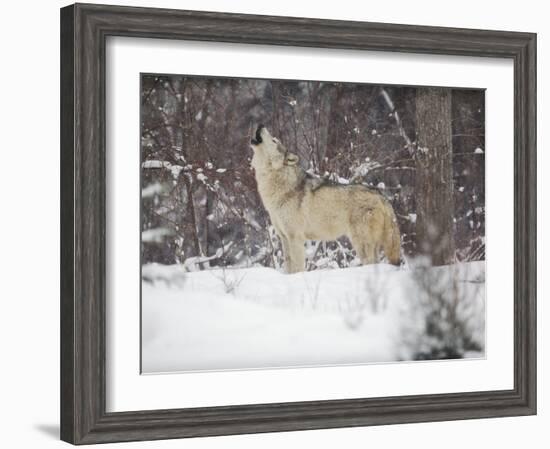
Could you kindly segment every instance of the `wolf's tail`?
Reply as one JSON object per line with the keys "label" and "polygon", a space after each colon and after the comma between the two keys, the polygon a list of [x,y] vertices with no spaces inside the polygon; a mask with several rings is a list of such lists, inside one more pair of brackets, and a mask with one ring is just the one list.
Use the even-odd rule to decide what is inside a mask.
{"label": "wolf's tail", "polygon": [[396,217],[391,204],[387,203],[387,212],[385,215],[384,244],[383,242],[384,252],[389,262],[394,265],[399,266],[401,257],[401,241],[399,228]]}

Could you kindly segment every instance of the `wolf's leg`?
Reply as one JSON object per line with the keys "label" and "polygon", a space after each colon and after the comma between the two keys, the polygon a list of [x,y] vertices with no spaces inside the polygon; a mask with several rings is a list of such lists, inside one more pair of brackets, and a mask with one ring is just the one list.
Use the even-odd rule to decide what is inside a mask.
{"label": "wolf's leg", "polygon": [[290,273],[291,271],[290,247],[288,239],[281,232],[279,235],[283,249],[284,265],[284,269],[286,273]]}
{"label": "wolf's leg", "polygon": [[378,250],[376,245],[372,243],[365,243],[364,245],[365,251],[364,249],[365,255],[365,260],[362,260],[363,264],[373,264],[378,262]]}
{"label": "wolf's leg", "polygon": [[305,255],[304,242],[302,239],[294,238],[289,238],[289,249],[290,261],[288,273],[294,273],[298,272],[305,271]]}
{"label": "wolf's leg", "polygon": [[378,251],[377,247],[374,243],[366,241],[365,240],[364,236],[358,236],[356,235],[351,237],[352,244],[358,255],[363,265],[372,264],[378,262]]}
{"label": "wolf's leg", "polygon": [[355,211],[351,218],[351,241],[358,254],[363,265],[379,263],[380,244],[382,241],[382,234],[384,230],[384,216],[379,209],[370,207],[371,208],[360,208]]}
{"label": "wolf's leg", "polygon": [[355,238],[351,237],[350,240],[351,238],[352,245],[355,250],[357,254],[357,255],[363,264],[366,258],[366,254],[363,247],[362,242],[355,237]]}
{"label": "wolf's leg", "polygon": [[275,232],[279,239],[281,243],[283,254],[283,260],[284,262],[283,267],[284,271],[288,273],[290,268],[290,251],[287,237],[285,235],[281,230],[280,227],[275,224],[272,219],[272,224],[274,228]]}

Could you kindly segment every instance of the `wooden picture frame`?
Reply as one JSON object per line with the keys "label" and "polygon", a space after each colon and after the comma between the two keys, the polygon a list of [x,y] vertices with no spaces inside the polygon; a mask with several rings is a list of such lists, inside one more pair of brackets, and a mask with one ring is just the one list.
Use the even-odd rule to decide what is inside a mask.
{"label": "wooden picture frame", "polygon": [[[77,4],[61,8],[61,439],[74,444],[81,444],[358,426],[509,416],[536,414],[536,35],[531,33],[505,32],[281,17]],[[337,400],[106,413],[105,327],[106,301],[106,259],[105,52],[106,36],[122,36],[292,46],[510,58],[514,64],[514,234],[514,388],[510,390],[360,399]]]}

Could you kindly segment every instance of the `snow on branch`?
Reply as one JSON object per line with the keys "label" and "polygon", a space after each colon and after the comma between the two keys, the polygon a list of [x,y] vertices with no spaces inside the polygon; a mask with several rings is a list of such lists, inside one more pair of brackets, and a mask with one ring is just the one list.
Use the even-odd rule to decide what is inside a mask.
{"label": "snow on branch", "polygon": [[169,170],[174,178],[178,177],[180,173],[184,168],[183,166],[171,163],[167,161],[155,160],[150,160],[142,162],[142,169],[161,169],[163,168]]}
{"label": "snow on branch", "polygon": [[406,142],[406,147],[411,155],[414,153],[414,147],[413,143],[408,136],[405,131],[397,111],[394,104],[386,90],[382,88],[381,90],[381,94],[390,110],[395,121],[400,135]]}
{"label": "snow on branch", "polygon": [[217,249],[215,254],[210,256],[194,256],[186,259],[183,264],[185,271],[190,271],[190,272],[199,270],[199,266],[206,263],[220,258],[233,246],[233,242],[229,242],[222,247]]}
{"label": "snow on branch", "polygon": [[150,184],[143,188],[141,194],[142,198],[150,198],[163,193],[163,188],[161,184],[157,182],[156,183]]}
{"label": "snow on branch", "polygon": [[157,228],[149,229],[142,231],[142,242],[149,243],[162,243],[164,238],[173,234],[172,230],[168,228],[162,227]]}

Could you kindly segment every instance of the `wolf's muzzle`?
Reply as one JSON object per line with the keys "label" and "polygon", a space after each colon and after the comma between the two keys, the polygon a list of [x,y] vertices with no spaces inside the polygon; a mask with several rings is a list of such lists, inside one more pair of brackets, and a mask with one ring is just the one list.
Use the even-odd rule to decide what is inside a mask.
{"label": "wolf's muzzle", "polygon": [[257,129],[255,134],[255,138],[251,139],[251,143],[254,145],[258,145],[262,143],[262,141],[261,132],[264,127],[264,125],[260,124]]}

